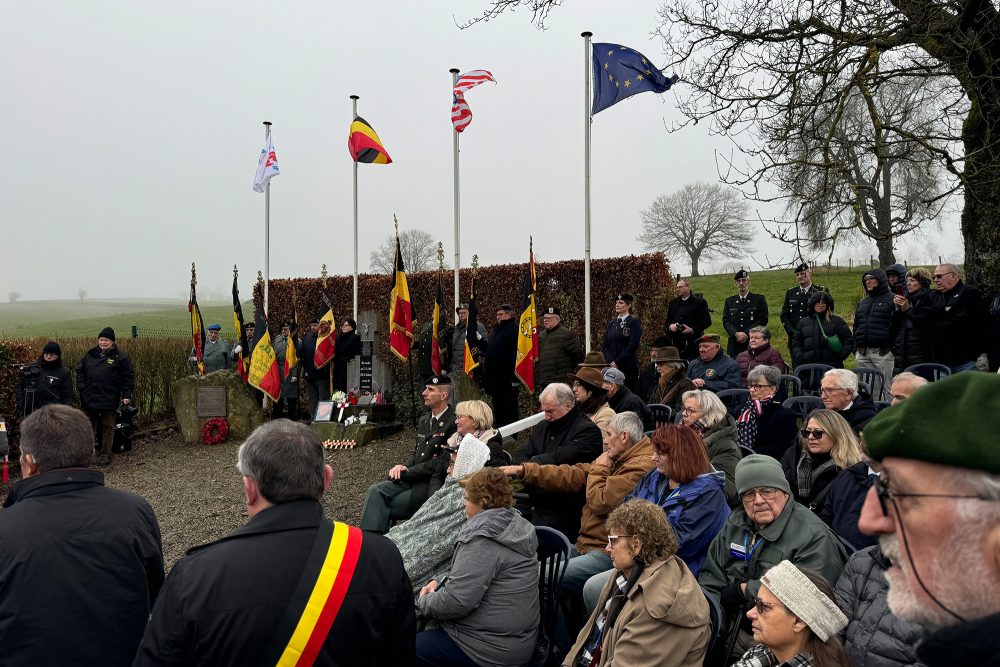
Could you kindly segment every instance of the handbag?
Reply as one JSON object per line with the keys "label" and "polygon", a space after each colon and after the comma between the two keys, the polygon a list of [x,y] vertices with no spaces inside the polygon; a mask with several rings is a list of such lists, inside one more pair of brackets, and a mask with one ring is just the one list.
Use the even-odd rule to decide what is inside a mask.
{"label": "handbag", "polygon": [[818,325],[820,334],[825,338],[828,345],[833,352],[837,354],[840,354],[843,348],[843,344],[838,334],[835,334],[831,336],[827,336],[824,329],[821,321],[818,315],[816,315],[817,325]]}

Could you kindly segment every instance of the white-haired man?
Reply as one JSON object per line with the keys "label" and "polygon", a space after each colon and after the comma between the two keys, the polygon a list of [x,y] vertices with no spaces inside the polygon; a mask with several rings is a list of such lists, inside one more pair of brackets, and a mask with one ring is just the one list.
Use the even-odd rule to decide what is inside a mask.
{"label": "white-haired man", "polygon": [[929,299],[913,304],[913,321],[927,334],[920,339],[928,345],[930,361],[949,366],[953,373],[976,369],[976,362],[980,354],[988,348],[984,333],[986,329],[986,304],[979,289],[962,281],[959,267],[953,264],[941,264],[936,268],[932,277],[938,289],[929,291]]}
{"label": "white-haired man", "polygon": [[855,432],[860,433],[865,424],[876,414],[877,410],[871,399],[858,395],[858,377],[853,371],[846,369],[831,369],[826,372],[821,382],[820,395],[825,407],[838,412],[850,423]]}
{"label": "white-haired man", "polygon": [[904,372],[898,374],[893,378],[890,390],[891,404],[896,405],[911,397],[914,391],[928,384],[928,380],[920,376],[910,372]]}
{"label": "white-haired man", "polygon": [[1000,453],[996,435],[1000,428],[1000,378],[990,373],[964,373],[932,384],[898,406],[882,411],[865,429],[866,448],[873,458],[882,462],[882,475],[867,495],[858,525],[863,531],[879,535],[881,549],[894,565],[885,572],[890,584],[888,600],[891,610],[900,617],[936,629],[917,646],[917,656],[927,667],[1000,664]]}

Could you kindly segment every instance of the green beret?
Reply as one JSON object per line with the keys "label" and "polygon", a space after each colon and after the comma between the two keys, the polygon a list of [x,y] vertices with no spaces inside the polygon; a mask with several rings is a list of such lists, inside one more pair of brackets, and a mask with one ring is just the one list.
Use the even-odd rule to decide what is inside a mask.
{"label": "green beret", "polygon": [[891,457],[913,459],[936,464],[1000,474],[1000,447],[996,441],[1000,430],[1000,375],[982,372],[964,372],[919,388],[904,402],[881,411],[863,428],[863,436],[868,453],[876,460]]}

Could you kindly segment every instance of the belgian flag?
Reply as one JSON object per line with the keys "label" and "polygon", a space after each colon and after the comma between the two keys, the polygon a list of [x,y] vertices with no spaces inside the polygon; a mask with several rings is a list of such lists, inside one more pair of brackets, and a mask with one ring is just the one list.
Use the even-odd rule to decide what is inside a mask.
{"label": "belgian flag", "polygon": [[440,272],[439,270],[437,290],[432,318],[431,363],[431,367],[434,374],[439,375],[443,373],[444,367],[440,342],[440,334],[443,328],[442,315],[444,302],[444,298],[441,280]]}
{"label": "belgian flag", "polygon": [[188,308],[190,313],[194,352],[197,362],[197,367],[200,374],[205,375],[205,367],[203,361],[204,347],[206,338],[203,320],[196,298],[195,279],[192,277]]}
{"label": "belgian flag", "polygon": [[479,347],[478,318],[475,291],[475,276],[471,279],[470,298],[468,305],[469,313],[467,323],[467,329],[464,352],[464,364],[463,369],[466,374],[472,377],[472,371],[479,366],[479,358],[482,353]]}
{"label": "belgian flag", "polygon": [[292,306],[293,304],[292,316],[289,325],[289,334],[287,342],[284,366],[282,370],[282,377],[286,379],[298,362],[297,355],[297,315],[294,292],[293,290]]}
{"label": "belgian flag", "polygon": [[237,275],[234,271],[234,277],[232,289],[234,320],[234,326],[238,335],[238,340],[242,350],[237,359],[237,372],[246,382],[247,376],[247,369],[251,352],[250,343],[247,339],[246,334],[242,309],[239,297],[237,281]]}
{"label": "belgian flag", "polygon": [[538,356],[539,345],[538,340],[536,306],[535,302],[536,280],[535,266],[533,258],[533,251],[529,249],[529,261],[525,277],[522,300],[522,310],[519,321],[519,331],[515,367],[515,373],[529,391],[534,391],[534,369]]}
{"label": "belgian flag", "polygon": [[267,326],[266,314],[258,312],[255,323],[255,339],[250,359],[247,381],[252,386],[267,394],[274,402],[280,398],[282,376]]}
{"label": "belgian flag", "polygon": [[350,127],[348,144],[349,152],[353,160],[360,163],[391,164],[392,160],[375,131],[362,117],[356,116]]}
{"label": "belgian flag", "polygon": [[321,296],[327,307],[327,311],[320,319],[320,329],[317,337],[314,355],[314,367],[318,370],[330,363],[334,356],[335,351],[336,331],[334,315],[331,302],[324,292]]}
{"label": "belgian flag", "polygon": [[413,337],[413,318],[412,305],[400,247],[400,242],[397,232],[393,279],[390,297],[390,312],[389,316],[390,328],[389,342],[391,350],[399,359],[404,360],[408,359]]}

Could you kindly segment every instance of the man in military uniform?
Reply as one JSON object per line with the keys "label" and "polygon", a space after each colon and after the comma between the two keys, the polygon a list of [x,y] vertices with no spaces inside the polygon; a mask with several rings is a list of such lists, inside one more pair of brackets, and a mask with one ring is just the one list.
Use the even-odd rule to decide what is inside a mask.
{"label": "man in military uniform", "polygon": [[422,394],[425,406],[430,410],[418,422],[416,443],[412,455],[406,464],[398,464],[388,471],[388,480],[376,483],[369,487],[360,524],[361,529],[385,533],[393,520],[410,518],[428,498],[430,481],[443,465],[446,469],[451,459],[445,447],[448,439],[456,430],[454,409],[449,405],[449,398],[452,388],[451,379],[445,375],[438,375],[429,379]]}
{"label": "man in military uniform", "polygon": [[603,340],[602,350],[606,364],[611,367],[617,368],[625,374],[626,384],[631,389],[635,389],[638,383],[639,365],[637,354],[642,334],[641,324],[630,312],[634,297],[628,293],[621,293],[616,296],[615,307],[616,318],[608,324]]}
{"label": "man in military uniform", "polygon": [[677,296],[669,303],[663,331],[673,346],[677,348],[681,358],[690,361],[698,357],[698,341],[712,322],[707,303],[703,298],[693,294],[689,281],[685,279],[679,279],[676,284]]}
{"label": "man in military uniform", "polygon": [[724,304],[723,315],[723,326],[728,335],[727,355],[734,358],[740,353],[748,349],[750,329],[756,326],[766,326],[769,318],[767,302],[763,295],[751,293],[749,289],[750,281],[748,272],[742,269],[734,275],[734,280],[738,293],[727,298]]}
{"label": "man in military uniform", "polygon": [[[798,323],[803,317],[809,315],[808,299],[813,293],[822,292],[824,288],[812,283],[812,272],[805,262],[796,267],[794,271],[798,285],[788,290],[785,295],[780,318],[790,342],[794,334]],[[792,367],[799,364],[789,347]]]}
{"label": "man in military uniform", "polygon": [[[228,343],[220,337],[221,325],[217,324],[210,324],[207,328],[207,339],[205,342],[203,352],[203,362],[206,373],[229,369],[230,365],[230,349]],[[196,363],[195,351],[192,349],[191,361]]]}
{"label": "man in military uniform", "polygon": [[578,336],[561,325],[560,310],[555,307],[549,307],[543,310],[542,319],[543,329],[539,334],[539,352],[537,361],[536,384],[540,390],[554,382],[564,382],[567,374],[572,373],[576,367],[585,357]]}

